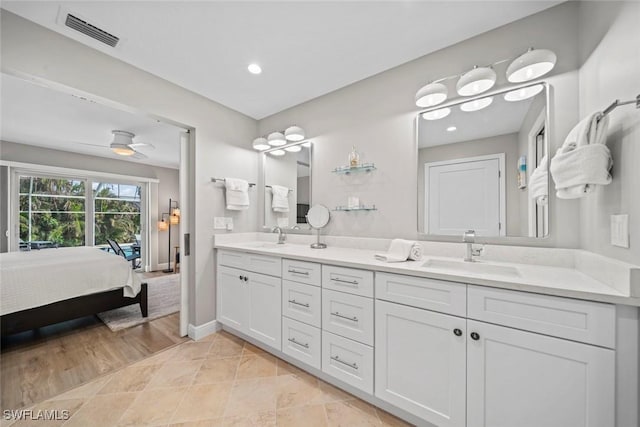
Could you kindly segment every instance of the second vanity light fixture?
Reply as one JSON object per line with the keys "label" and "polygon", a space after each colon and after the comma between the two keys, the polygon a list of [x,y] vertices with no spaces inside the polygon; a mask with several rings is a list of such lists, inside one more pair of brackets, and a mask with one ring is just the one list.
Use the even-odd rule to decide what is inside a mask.
{"label": "second vanity light fixture", "polygon": [[[252,146],[255,150],[262,151],[275,147],[283,146],[291,142],[298,142],[304,140],[305,136],[305,131],[300,127],[295,125],[289,127],[283,132],[272,132],[266,137],[258,137],[253,141]],[[272,154],[279,155],[283,155],[284,151],[281,153],[275,154],[275,150]],[[293,150],[287,149],[288,152]],[[282,151],[281,149],[276,151]]]}
{"label": "second vanity light fixture", "polygon": [[[529,81],[545,75],[554,68],[557,58],[553,51],[546,49],[538,49],[530,48],[524,53],[515,58],[498,61],[490,65],[481,67],[477,66],[462,74],[445,77],[431,82],[419,89],[415,97],[415,105],[422,108],[433,107],[446,101],[448,94],[447,86],[442,82],[454,78],[458,78],[456,85],[456,92],[461,96],[474,96],[486,92],[495,85],[497,76],[493,66],[512,60],[506,71],[506,79],[512,83],[520,83]],[[490,105],[492,98],[489,97],[463,104],[463,111],[475,111]],[[424,113],[423,118],[430,120],[436,120],[447,116],[451,110],[444,109]],[[536,94],[531,91],[526,93],[514,91],[511,101],[525,99]]]}

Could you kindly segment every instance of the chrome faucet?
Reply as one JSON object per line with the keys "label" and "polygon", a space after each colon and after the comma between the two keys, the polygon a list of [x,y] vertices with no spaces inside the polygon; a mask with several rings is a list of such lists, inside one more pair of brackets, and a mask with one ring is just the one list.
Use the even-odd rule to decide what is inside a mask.
{"label": "chrome faucet", "polygon": [[272,233],[278,232],[279,233],[278,238],[278,244],[284,244],[286,240],[286,235],[282,228],[278,226],[276,226],[271,229]]}
{"label": "chrome faucet", "polygon": [[474,256],[479,256],[483,253],[483,248],[477,249],[473,249],[473,243],[475,243],[475,230],[468,230],[463,233],[463,237],[462,239],[463,243],[466,243],[466,251],[464,259],[465,262],[474,262]]}

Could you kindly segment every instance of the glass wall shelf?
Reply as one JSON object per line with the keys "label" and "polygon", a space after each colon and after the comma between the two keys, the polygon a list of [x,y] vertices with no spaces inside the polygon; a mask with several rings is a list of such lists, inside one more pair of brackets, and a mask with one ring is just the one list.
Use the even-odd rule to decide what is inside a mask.
{"label": "glass wall shelf", "polygon": [[360,165],[352,167],[350,166],[345,166],[337,167],[331,171],[334,173],[341,174],[347,174],[365,172],[369,172],[375,170],[376,168],[374,163],[364,163]]}
{"label": "glass wall shelf", "polygon": [[377,210],[376,206],[374,205],[362,205],[353,207],[343,206],[338,206],[334,208],[334,211],[373,211]]}

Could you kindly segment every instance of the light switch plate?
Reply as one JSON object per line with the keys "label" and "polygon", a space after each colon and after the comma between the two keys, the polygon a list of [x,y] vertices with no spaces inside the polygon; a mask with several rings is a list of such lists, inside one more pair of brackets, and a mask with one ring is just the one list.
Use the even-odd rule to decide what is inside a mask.
{"label": "light switch plate", "polygon": [[621,214],[619,215],[611,215],[610,219],[610,223],[611,245],[625,248],[629,248],[629,218],[628,214]]}
{"label": "light switch plate", "polygon": [[214,229],[226,229],[226,218],[224,217],[214,217]]}
{"label": "light switch plate", "polygon": [[234,226],[233,223],[233,218],[231,217],[226,217],[225,220],[225,227],[227,231],[232,231]]}

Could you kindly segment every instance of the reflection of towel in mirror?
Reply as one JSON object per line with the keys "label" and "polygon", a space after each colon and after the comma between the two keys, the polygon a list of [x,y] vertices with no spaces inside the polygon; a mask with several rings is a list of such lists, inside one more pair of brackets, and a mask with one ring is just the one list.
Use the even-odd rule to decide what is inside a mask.
{"label": "reflection of towel in mirror", "polygon": [[598,121],[601,116],[600,111],[590,115],[581,121],[571,130],[564,143],[557,151],[551,162],[550,171],[556,186],[556,194],[558,198],[566,199],[579,198],[594,190],[596,185],[608,185],[612,179],[609,171],[612,165],[611,153],[606,145],[606,135],[608,123],[608,116],[604,116]]}
{"label": "reflection of towel in mirror", "polygon": [[409,260],[420,260],[422,257],[422,247],[418,242],[414,241],[399,239],[393,239],[388,251],[385,253],[378,253],[374,255],[376,259],[387,262],[403,262]]}
{"label": "reflection of towel in mirror", "polygon": [[289,188],[277,185],[272,185],[272,208],[274,212],[289,212],[289,199],[288,201]]}
{"label": "reflection of towel in mirror", "polygon": [[539,161],[541,162],[531,175],[528,188],[529,194],[529,198],[534,200],[539,206],[543,206],[547,204],[548,200],[548,189],[549,185],[548,181],[549,177],[548,170],[548,159],[546,155]]}
{"label": "reflection of towel in mirror", "polygon": [[226,196],[226,206],[227,210],[245,210],[249,208],[249,195],[248,193],[249,185],[248,181],[235,178],[225,178]]}

